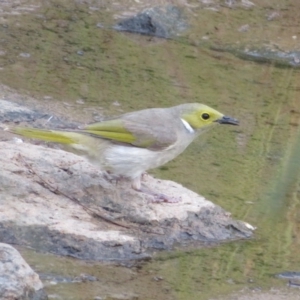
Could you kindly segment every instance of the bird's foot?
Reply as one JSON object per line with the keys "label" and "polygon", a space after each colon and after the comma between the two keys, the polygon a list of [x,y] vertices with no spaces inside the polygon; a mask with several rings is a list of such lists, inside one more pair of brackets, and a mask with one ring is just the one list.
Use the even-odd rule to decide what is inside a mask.
{"label": "bird's foot", "polygon": [[147,181],[148,173],[147,172],[143,172],[140,177],[140,180],[143,181]]}
{"label": "bird's foot", "polygon": [[108,181],[112,183],[116,183],[116,184],[120,181],[126,178],[120,175],[116,175],[112,173],[111,173],[108,171],[104,171],[103,173],[103,177]]}
{"label": "bird's foot", "polygon": [[145,194],[150,195],[150,197],[148,197],[150,201],[150,202],[155,203],[159,203],[163,202],[168,203],[177,203],[181,201],[181,197],[171,197],[167,195],[166,194],[153,192],[147,189],[147,188],[142,187],[137,191],[139,191]]}
{"label": "bird's foot", "polygon": [[103,171],[103,176],[107,181],[112,182],[116,180],[116,176],[112,175],[114,174],[109,174],[111,173],[107,171]]}

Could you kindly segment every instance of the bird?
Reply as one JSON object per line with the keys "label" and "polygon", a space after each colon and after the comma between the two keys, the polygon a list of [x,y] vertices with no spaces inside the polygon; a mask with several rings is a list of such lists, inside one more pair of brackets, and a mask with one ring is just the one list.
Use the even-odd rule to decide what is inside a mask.
{"label": "bird", "polygon": [[153,202],[178,202],[179,200],[150,190],[142,185],[141,180],[144,173],[150,169],[160,167],[173,159],[183,152],[200,134],[217,124],[240,125],[238,120],[225,115],[206,105],[198,103],[187,103],[167,108],[150,108],[123,114],[117,117],[110,118],[103,121],[82,126],[77,129],[67,129],[53,130],[22,127],[14,127],[9,131],[22,136],[62,144],[66,146],[65,150],[84,156],[92,163],[97,165],[101,170],[115,178],[124,178],[130,180],[132,188],[137,191],[151,195]]}

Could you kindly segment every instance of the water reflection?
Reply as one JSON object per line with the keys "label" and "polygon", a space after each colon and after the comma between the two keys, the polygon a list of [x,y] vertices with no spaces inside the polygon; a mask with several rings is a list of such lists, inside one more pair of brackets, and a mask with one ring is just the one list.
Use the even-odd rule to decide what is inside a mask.
{"label": "water reflection", "polygon": [[[270,74],[268,80],[271,84],[255,91],[260,94],[258,99],[251,99],[249,112],[257,121],[252,123],[253,126],[247,140],[247,145],[243,147],[244,151],[234,155],[234,159],[224,158],[223,164],[227,164],[223,170],[219,167],[218,183],[218,195],[210,194],[215,201],[232,212],[236,217],[245,219],[259,228],[253,241],[233,243],[207,250],[195,251],[187,255],[183,254],[170,261],[165,262],[169,274],[174,274],[173,281],[180,299],[207,299],[219,293],[223,294],[246,286],[251,289],[258,289],[272,285],[279,286],[285,284],[273,278],[274,274],[287,270],[297,271],[300,267],[298,230],[299,216],[300,148],[299,109],[299,94],[294,87],[299,81],[299,73],[294,71],[280,71],[271,67],[265,67],[261,69],[256,68],[256,75],[260,75],[257,71]],[[249,133],[248,124],[243,123],[242,131]],[[237,104],[243,109],[250,104],[245,102]],[[208,188],[216,189],[213,183]],[[246,95],[249,91],[245,90],[244,96],[249,99]],[[202,283],[195,287],[197,282]],[[214,158],[219,157],[215,153]]]}

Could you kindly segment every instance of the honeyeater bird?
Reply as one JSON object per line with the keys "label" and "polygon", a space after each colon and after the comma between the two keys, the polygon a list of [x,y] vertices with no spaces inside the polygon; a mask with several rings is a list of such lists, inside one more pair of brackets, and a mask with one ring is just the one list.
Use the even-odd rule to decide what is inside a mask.
{"label": "honeyeater bird", "polygon": [[68,146],[67,150],[85,156],[102,170],[118,178],[126,178],[131,180],[132,189],[153,195],[153,201],[160,201],[171,202],[176,201],[165,195],[159,194],[151,191],[141,185],[141,176],[147,170],[161,166],[176,157],[185,150],[190,143],[204,131],[216,124],[227,124],[238,125],[238,121],[219,112],[203,104],[195,103],[189,103],[167,108],[154,108],[141,110],[124,114],[118,117],[91,124],[77,130],[48,130],[32,128],[16,127],[10,130],[14,133],[31,138],[64,144]]}

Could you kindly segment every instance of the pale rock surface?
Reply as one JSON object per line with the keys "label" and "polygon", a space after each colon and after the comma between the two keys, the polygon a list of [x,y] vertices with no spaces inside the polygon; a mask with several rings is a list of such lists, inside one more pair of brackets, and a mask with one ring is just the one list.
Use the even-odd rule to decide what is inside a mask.
{"label": "pale rock surface", "polygon": [[17,250],[11,246],[0,242],[0,299],[5,300],[15,300],[20,299],[24,300],[29,299],[47,299],[47,297],[43,290],[43,285],[38,276],[30,267],[21,256]]}

